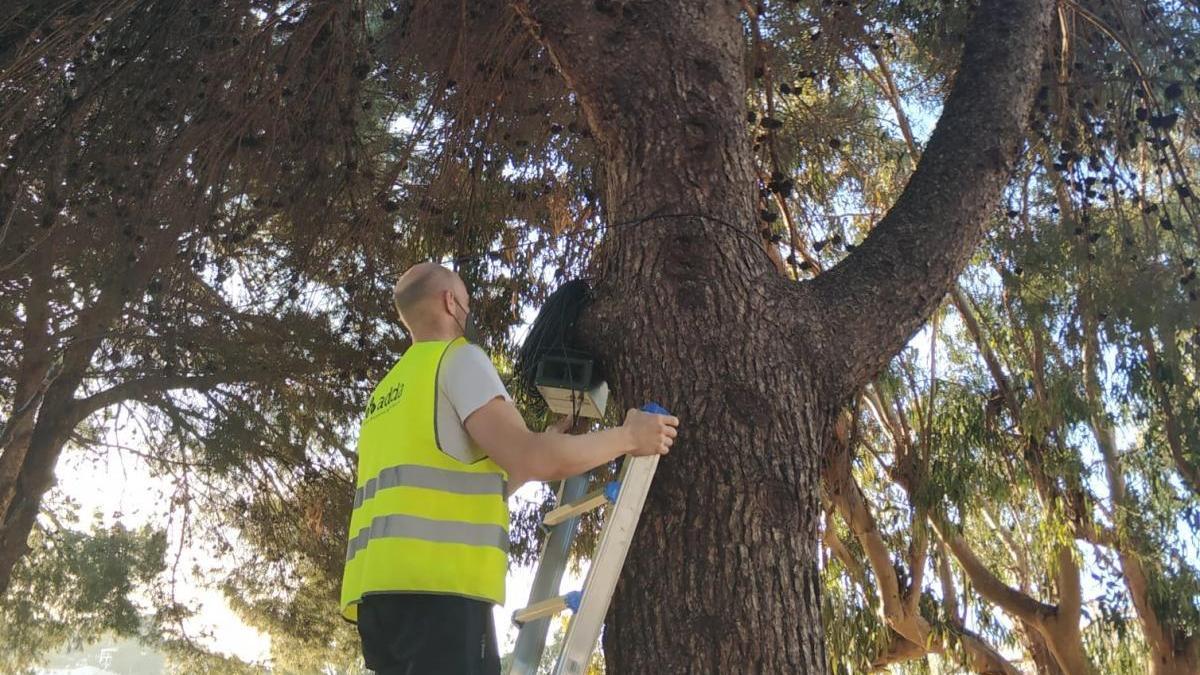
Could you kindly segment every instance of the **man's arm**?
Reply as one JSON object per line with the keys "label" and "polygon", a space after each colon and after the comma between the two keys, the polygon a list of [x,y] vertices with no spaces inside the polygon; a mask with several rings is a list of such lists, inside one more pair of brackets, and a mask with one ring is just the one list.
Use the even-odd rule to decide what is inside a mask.
{"label": "man's arm", "polygon": [[497,397],[476,410],[463,423],[472,439],[498,464],[509,474],[510,492],[529,480],[545,481],[563,479],[597,467],[625,454],[642,455],[666,454],[676,437],[679,420],[673,416],[652,414],[634,410],[628,411],[623,426],[580,435],[569,435],[554,429],[539,433],[530,431],[519,412],[510,401]]}

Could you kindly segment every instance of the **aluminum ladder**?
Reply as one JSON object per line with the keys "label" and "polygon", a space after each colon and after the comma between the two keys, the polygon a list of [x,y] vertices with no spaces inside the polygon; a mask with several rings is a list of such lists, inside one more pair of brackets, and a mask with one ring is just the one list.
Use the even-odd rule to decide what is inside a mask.
{"label": "aluminum ladder", "polygon": [[[616,480],[586,494],[588,474],[572,477],[563,483],[557,499],[559,505],[545,516],[542,523],[549,528],[531,590],[528,606],[514,613],[513,620],[520,628],[508,675],[534,675],[541,660],[551,617],[565,610],[572,610],[563,642],[563,647],[553,671],[554,675],[580,675],[584,673],[600,635],[606,614],[644,505],[660,456],[627,457]],[[582,590],[557,595],[562,575],[568,561],[568,552],[582,514],[611,503]],[[664,415],[669,413],[655,402],[642,406],[644,412]]]}

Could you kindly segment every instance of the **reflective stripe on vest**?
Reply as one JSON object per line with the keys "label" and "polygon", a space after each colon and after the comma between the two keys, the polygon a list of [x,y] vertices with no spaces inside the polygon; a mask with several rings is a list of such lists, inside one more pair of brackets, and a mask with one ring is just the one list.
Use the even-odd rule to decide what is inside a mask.
{"label": "reflective stripe on vest", "polygon": [[440,450],[436,432],[438,370],[446,353],[465,344],[461,339],[450,342],[415,342],[373,391],[359,435],[357,479],[341,593],[342,616],[355,622],[358,605],[364,595],[393,592],[415,592],[460,595],[503,605],[507,565],[508,519],[505,472],[488,458],[465,464]]}
{"label": "reflective stripe on vest", "polygon": [[498,526],[438,520],[402,515],[389,515],[375,518],[368,527],[362,528],[356,536],[350,539],[346,555],[347,563],[372,540],[387,537],[405,537],[437,542],[456,543],[475,546],[494,546],[507,554],[508,548],[508,536],[506,531]]}
{"label": "reflective stripe on vest", "polygon": [[356,490],[354,508],[360,507],[364,501],[374,496],[377,490],[400,486],[418,487],[432,489],[459,494],[487,494],[498,493],[503,494],[506,488],[506,482],[502,474],[471,474],[411,464],[388,467],[380,472],[378,476],[369,479],[365,485]]}

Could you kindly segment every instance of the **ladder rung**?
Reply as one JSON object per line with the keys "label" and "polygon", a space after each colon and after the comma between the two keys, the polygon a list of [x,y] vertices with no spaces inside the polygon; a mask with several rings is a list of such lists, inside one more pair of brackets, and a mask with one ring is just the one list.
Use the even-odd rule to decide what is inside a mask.
{"label": "ladder rung", "polygon": [[554,615],[566,609],[574,611],[578,608],[580,599],[580,591],[571,591],[569,593],[544,600],[514,612],[513,621],[518,625]]}
{"label": "ladder rung", "polygon": [[603,487],[592,491],[586,494],[578,500],[559,506],[547,513],[543,520],[543,524],[547,526],[553,526],[568,519],[595,509],[607,503],[615,501],[619,487],[619,482],[613,481]]}

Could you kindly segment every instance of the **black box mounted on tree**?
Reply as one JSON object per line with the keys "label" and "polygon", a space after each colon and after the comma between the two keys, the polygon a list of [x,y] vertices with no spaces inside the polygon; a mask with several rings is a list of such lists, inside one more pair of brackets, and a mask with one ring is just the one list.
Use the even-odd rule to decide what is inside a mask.
{"label": "black box mounted on tree", "polygon": [[590,299],[590,288],[585,280],[575,280],[564,283],[549,296],[535,319],[517,356],[516,369],[519,381],[527,392],[540,394],[552,412],[591,418],[603,418],[608,396],[608,388],[601,369],[595,359],[581,347],[577,327],[579,318]]}

